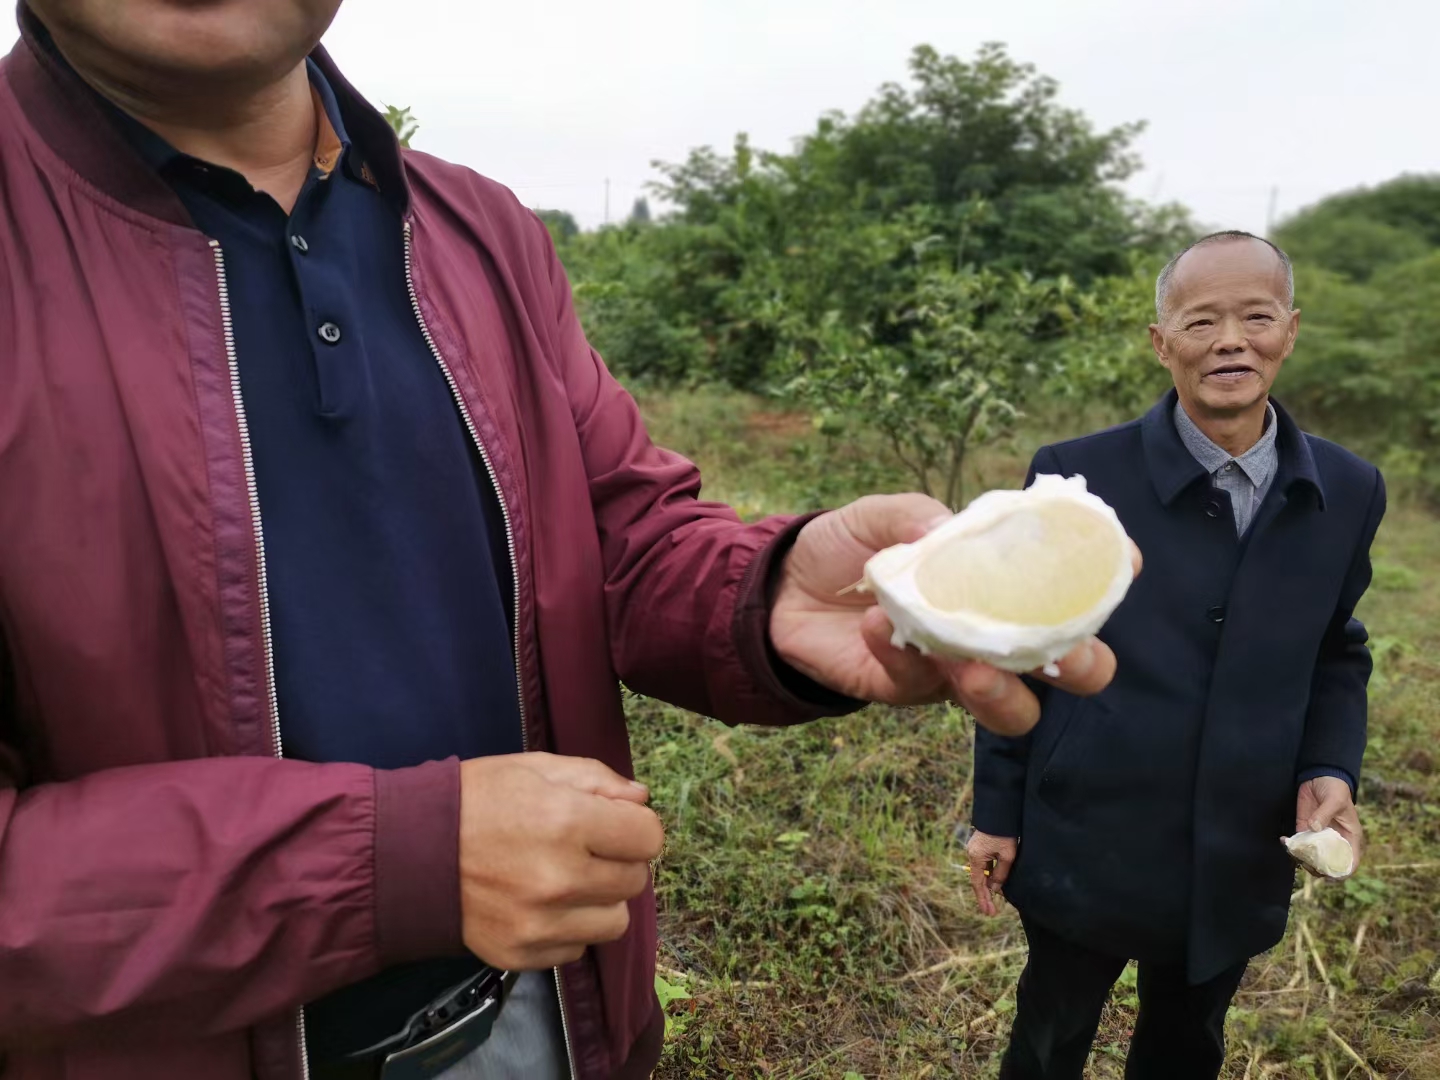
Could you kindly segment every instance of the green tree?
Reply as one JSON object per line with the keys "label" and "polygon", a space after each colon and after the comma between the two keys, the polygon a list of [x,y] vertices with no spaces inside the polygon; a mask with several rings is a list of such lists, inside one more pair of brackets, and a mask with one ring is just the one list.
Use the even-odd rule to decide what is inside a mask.
{"label": "green tree", "polygon": [[790,337],[787,392],[843,424],[868,426],[882,432],[897,459],[913,475],[919,487],[957,510],[964,502],[964,469],[969,451],[1013,429],[1024,405],[1043,383],[1046,352],[1037,342],[1037,332],[1074,289],[1067,281],[1036,281],[1021,272],[990,269],[940,267],[927,271],[916,287],[914,309],[904,313],[910,339],[903,346],[878,342],[864,329],[849,329],[834,312],[817,326],[802,323]]}
{"label": "green tree", "polygon": [[413,137],[419,129],[419,122],[412,116],[410,107],[398,108],[394,106],[384,105],[384,117],[395,132],[398,140],[403,147],[409,148]]}
{"label": "green tree", "polygon": [[627,379],[673,383],[700,378],[709,370],[711,352],[699,327],[689,320],[675,317],[669,300],[684,288],[680,280],[686,273],[691,247],[686,232],[662,227],[613,227],[579,234],[560,247],[561,256],[572,281],[576,305],[592,345]]}
{"label": "green tree", "polygon": [[968,62],[921,46],[911,58],[912,86],[888,85],[854,117],[830,113],[788,155],[756,151],[742,135],[728,157],[704,147],[678,165],[663,165],[659,191],[704,250],[694,252],[694,274],[668,307],[699,326],[714,346],[715,374],[743,385],[759,385],[772,373],[781,340],[766,310],[802,311],[813,322],[836,310],[853,328],[865,327],[878,343],[904,347],[911,329],[894,312],[913,307],[917,243],[956,268],[971,265],[1073,280],[1082,285],[1128,269],[1132,248],[1167,249],[1194,233],[1178,209],[1147,210],[1126,199],[1115,185],[1136,167],[1128,148],[1138,124],[1097,133],[1081,114],[1058,103],[1058,85],[989,44]]}
{"label": "green tree", "polygon": [[1046,397],[1087,420],[1105,422],[1131,417],[1147,410],[1172,383],[1171,376],[1155,357],[1148,330],[1155,317],[1154,296],[1155,278],[1164,262],[1158,257],[1137,257],[1131,273],[1099,280],[1088,290],[1074,293],[1061,313],[1066,329],[1055,345],[1056,357],[1049,370]]}
{"label": "green tree", "polygon": [[1387,444],[1383,462],[1393,479],[1403,479],[1433,499],[1440,499],[1440,248],[1423,258],[1379,271],[1371,282],[1391,332],[1384,349],[1395,408],[1373,428],[1384,433]]}
{"label": "green tree", "polygon": [[534,212],[548,228],[557,247],[563,247],[579,235],[581,231],[577,221],[569,212],[551,209],[538,209]]}
{"label": "green tree", "polygon": [[652,220],[652,213],[647,199],[643,196],[636,199],[632,207],[628,220],[629,224],[640,225],[650,224]]}
{"label": "green tree", "polygon": [[1431,248],[1422,236],[1387,223],[1364,217],[1328,214],[1319,214],[1302,224],[1283,229],[1276,240],[1294,260],[1342,275],[1354,282],[1366,282],[1380,269],[1423,256]]}
{"label": "green tree", "polygon": [[1287,219],[1273,237],[1297,262],[1309,263],[1359,282],[1368,281],[1379,269],[1413,260],[1440,246],[1440,175],[1405,175],[1373,188],[1363,188],[1331,196]]}

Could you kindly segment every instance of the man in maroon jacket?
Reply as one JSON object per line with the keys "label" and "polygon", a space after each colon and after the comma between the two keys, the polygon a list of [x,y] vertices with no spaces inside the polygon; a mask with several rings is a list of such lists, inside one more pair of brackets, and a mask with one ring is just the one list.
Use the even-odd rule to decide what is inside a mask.
{"label": "man in maroon jacket", "polygon": [[[1027,731],[1039,706],[1018,680],[977,664],[942,668],[890,646],[888,623],[864,597],[843,593],[875,549],[915,538],[946,511],[924,496],[874,497],[814,518],[742,524],[727,507],[699,501],[694,466],[650,444],[634,405],[586,343],[546,229],[505,190],[463,169],[407,151],[316,46],[339,0],[33,0],[21,7],[22,41],[0,67],[0,840],[0,1071],[7,1080],[354,1077],[645,1077],[658,1058],[663,1021],[652,990],[656,924],[648,870],[663,834],[632,774],[618,683],[733,723],[789,724],[879,701],[959,700],[997,732]],[[1061,687],[1094,693],[1114,674],[1111,653],[1092,642],[1062,663]]]}

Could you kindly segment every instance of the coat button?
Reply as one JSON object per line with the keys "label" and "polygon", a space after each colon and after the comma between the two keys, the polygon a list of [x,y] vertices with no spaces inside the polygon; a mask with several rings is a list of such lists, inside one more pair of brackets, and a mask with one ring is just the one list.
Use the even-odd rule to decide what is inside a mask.
{"label": "coat button", "polygon": [[301,254],[307,253],[309,249],[308,243],[304,237],[297,233],[290,236],[290,241],[293,247]]}
{"label": "coat button", "polygon": [[1212,499],[1208,499],[1205,504],[1205,513],[1207,517],[1214,518],[1219,518],[1222,508],[1218,500]]}
{"label": "coat button", "polygon": [[326,321],[319,326],[317,331],[320,338],[327,343],[333,345],[338,343],[341,339],[342,334],[338,325],[333,322]]}
{"label": "coat button", "polygon": [[1213,622],[1217,624],[1223,623],[1226,617],[1226,608],[1223,606],[1211,606],[1207,611],[1207,617]]}

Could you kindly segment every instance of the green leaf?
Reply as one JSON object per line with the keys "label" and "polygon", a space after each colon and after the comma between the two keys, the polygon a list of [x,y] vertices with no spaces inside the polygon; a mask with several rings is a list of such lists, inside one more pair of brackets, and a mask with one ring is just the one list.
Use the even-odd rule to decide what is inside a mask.
{"label": "green leaf", "polygon": [[680,1000],[690,1000],[691,996],[686,991],[683,985],[676,983],[672,984],[657,973],[654,980],[656,994],[663,1009],[673,1001]]}

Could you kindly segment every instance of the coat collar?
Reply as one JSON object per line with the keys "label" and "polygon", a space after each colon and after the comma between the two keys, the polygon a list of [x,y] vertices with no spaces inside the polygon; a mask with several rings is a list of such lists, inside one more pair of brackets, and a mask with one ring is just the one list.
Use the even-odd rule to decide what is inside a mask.
{"label": "coat collar", "polygon": [[[1175,427],[1174,411],[1179,397],[1173,387],[1141,420],[1142,440],[1147,468],[1156,493],[1163,505],[1169,506],[1185,490],[1209,474],[1188,450]],[[1318,507],[1323,511],[1325,504],[1325,492],[1308,439],[1281,404],[1272,398],[1276,416],[1279,459],[1275,488],[1286,495],[1296,484],[1307,485],[1315,491]]]}
{"label": "coat collar", "polygon": [[[17,14],[22,37],[0,67],[32,127],[60,158],[91,185],[131,209],[174,225],[194,227],[188,213],[172,189],[105,115],[92,89],[48,52],[44,43],[49,33],[24,1],[20,0]],[[408,211],[410,193],[397,141],[388,123],[343,77],[323,47],[317,47],[310,57],[329,82],[344,127],[357,144],[380,149],[369,152],[366,160],[382,193],[397,193],[403,211]]]}

